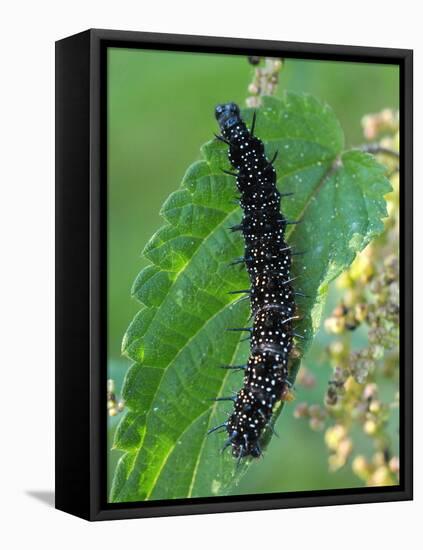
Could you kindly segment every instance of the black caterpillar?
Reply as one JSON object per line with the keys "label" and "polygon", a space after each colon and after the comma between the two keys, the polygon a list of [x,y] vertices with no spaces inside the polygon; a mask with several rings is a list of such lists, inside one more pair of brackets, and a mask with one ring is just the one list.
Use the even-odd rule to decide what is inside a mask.
{"label": "black caterpillar", "polygon": [[250,332],[250,354],[247,365],[227,368],[242,368],[245,374],[243,386],[235,397],[221,398],[217,400],[233,400],[234,409],[225,423],[210,430],[209,434],[221,428],[227,431],[229,436],[224,447],[232,446],[232,455],[240,460],[246,456],[258,457],[262,454],[260,440],[266,427],[272,428],[271,420],[275,405],[287,396],[291,385],[288,378],[288,360],[293,347],[294,332],[292,323],[296,318],[295,294],[290,273],[292,253],[284,238],[286,226],[288,222],[280,211],[281,194],[276,187],[276,172],[273,166],[276,154],[270,162],[266,158],[262,141],[254,136],[255,114],[250,132],[242,119],[237,105],[233,103],[216,106],[215,115],[220,127],[221,135],[216,137],[229,146],[228,158],[232,166],[237,172],[224,172],[236,177],[243,217],[241,224],[230,229],[242,231],[245,241],[245,255],[239,261],[246,264],[251,283],[251,289],[238,291],[249,295],[253,320],[253,328],[228,329]]}

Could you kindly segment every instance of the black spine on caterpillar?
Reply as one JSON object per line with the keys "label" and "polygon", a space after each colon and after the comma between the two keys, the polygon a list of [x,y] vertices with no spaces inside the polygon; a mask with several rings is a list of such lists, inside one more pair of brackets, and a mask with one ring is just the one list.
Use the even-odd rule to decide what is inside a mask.
{"label": "black spine on caterpillar", "polygon": [[233,103],[216,106],[215,115],[221,129],[221,136],[216,136],[229,145],[228,158],[233,168],[237,170],[236,181],[240,196],[240,204],[243,211],[243,219],[238,229],[242,231],[245,242],[244,259],[251,283],[250,297],[253,320],[250,342],[250,354],[245,370],[243,386],[234,398],[234,408],[227,421],[223,424],[229,435],[226,446],[232,445],[232,454],[239,459],[248,456],[261,456],[260,439],[271,420],[275,405],[285,396],[289,388],[288,371],[288,360],[293,344],[293,323],[296,308],[290,274],[291,260],[291,251],[285,240],[286,220],[280,210],[281,195],[276,186],[276,172],[271,162],[266,159],[263,142],[254,135],[254,122],[250,132],[240,115],[239,107]]}

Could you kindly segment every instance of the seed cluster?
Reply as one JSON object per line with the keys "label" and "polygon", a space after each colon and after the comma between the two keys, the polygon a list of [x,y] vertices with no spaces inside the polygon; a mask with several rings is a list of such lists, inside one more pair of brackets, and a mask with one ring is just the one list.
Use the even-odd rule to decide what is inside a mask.
{"label": "seed cluster", "polygon": [[262,141],[254,136],[254,127],[250,132],[241,118],[238,106],[233,103],[216,106],[215,114],[222,134],[218,137],[229,145],[228,158],[233,168],[237,171],[235,175],[243,214],[242,223],[234,229],[242,231],[245,241],[244,261],[251,281],[250,297],[252,314],[254,319],[250,341],[251,352],[247,364],[244,368],[244,384],[234,399],[234,408],[224,426],[229,436],[226,444],[232,446],[232,454],[240,459],[249,455],[255,457],[261,456],[260,439],[264,430],[271,420],[275,405],[285,396],[289,388],[288,373],[288,360],[293,344],[293,320],[296,319],[294,293],[290,277],[291,251],[284,238],[287,222],[280,210],[281,195],[276,186],[276,172],[272,164],[266,158]]}

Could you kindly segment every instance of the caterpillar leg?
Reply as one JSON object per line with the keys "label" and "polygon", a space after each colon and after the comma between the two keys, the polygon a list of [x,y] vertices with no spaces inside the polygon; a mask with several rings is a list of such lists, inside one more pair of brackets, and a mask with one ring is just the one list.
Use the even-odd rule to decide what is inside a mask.
{"label": "caterpillar leg", "polygon": [[255,110],[253,114],[251,129],[250,131],[251,137],[254,137],[255,124],[256,124],[257,111]]}
{"label": "caterpillar leg", "polygon": [[270,165],[273,165],[277,157],[278,157],[279,152],[277,149],[274,154],[272,158],[269,162]]}
{"label": "caterpillar leg", "polygon": [[214,134],[215,138],[224,143],[227,145],[230,145],[230,142],[225,139],[224,137],[217,134]]}
{"label": "caterpillar leg", "polygon": [[226,170],[221,168],[221,171],[226,174],[231,176],[238,177],[238,173]]}
{"label": "caterpillar leg", "polygon": [[221,368],[231,370],[245,370],[247,367],[247,365],[224,365],[219,368]]}
{"label": "caterpillar leg", "polygon": [[226,423],[222,423],[222,424],[212,428],[207,431],[207,435],[209,435],[221,429],[226,429],[227,423],[225,422]]}

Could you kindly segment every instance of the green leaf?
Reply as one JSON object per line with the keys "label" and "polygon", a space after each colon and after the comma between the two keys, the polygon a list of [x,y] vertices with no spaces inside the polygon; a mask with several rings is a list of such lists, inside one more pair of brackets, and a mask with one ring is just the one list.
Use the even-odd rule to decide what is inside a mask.
{"label": "green leaf", "polygon": [[[110,496],[112,502],[211,496],[226,494],[243,470],[236,472],[233,457],[219,453],[225,437],[219,435],[206,436],[207,429],[225,421],[230,408],[226,403],[215,403],[212,399],[239,390],[243,375],[218,368],[222,365],[243,363],[248,356],[248,343],[240,342],[239,333],[225,331],[228,327],[245,326],[249,315],[248,303],[227,292],[249,286],[245,269],[228,263],[243,252],[243,239],[226,228],[240,222],[241,212],[233,201],[236,191],[233,178],[222,174],[221,168],[228,168],[227,147],[214,139],[202,148],[203,158],[189,167],[179,190],[170,195],[161,211],[166,223],[145,246],[144,255],[153,263],[139,274],[131,292],[144,305],[128,329],[123,341],[123,353],[133,361],[125,380],[123,394],[129,410],[116,431],[114,447],[125,452],[118,463]],[[360,250],[383,229],[382,218],[386,216],[385,194],[391,190],[383,170],[373,157],[357,150],[343,152],[343,132],[332,110],[310,96],[287,93],[281,100],[266,97],[257,117],[256,134],[264,141],[268,157],[279,150],[276,166],[280,191],[296,193],[283,201],[282,209],[289,220],[304,219],[302,224],[288,226],[287,239],[296,249],[307,253],[296,257],[292,276],[299,276],[295,286],[309,297],[299,303],[303,319],[295,331],[306,337],[297,344],[305,352],[319,324],[329,282],[346,269]],[[299,362],[292,363],[291,379],[295,378]],[[243,115],[250,121],[252,112],[247,110]]]}

